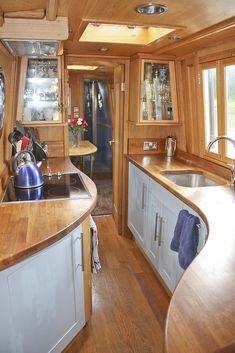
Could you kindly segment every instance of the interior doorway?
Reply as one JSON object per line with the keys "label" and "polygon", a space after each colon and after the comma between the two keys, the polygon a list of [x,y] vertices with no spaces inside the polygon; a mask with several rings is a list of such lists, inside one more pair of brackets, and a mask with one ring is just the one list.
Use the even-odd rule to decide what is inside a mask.
{"label": "interior doorway", "polygon": [[[112,185],[111,183],[112,192],[108,192],[112,197],[112,213],[120,235],[125,227],[125,221],[126,213],[123,218],[122,210],[125,209],[126,201],[126,162],[124,156],[128,147],[125,142],[126,138],[128,114],[128,108],[129,94],[125,87],[128,87],[129,79],[129,60],[125,58],[105,58],[77,56],[66,56],[66,65],[83,66],[92,65],[96,67],[94,72],[71,70],[68,71],[69,79],[68,78],[71,100],[70,104],[72,113],[74,106],[78,106],[81,118],[85,117],[87,108],[84,101],[88,101],[92,98],[84,95],[96,91],[96,99],[92,99],[90,104],[97,105],[96,110],[93,109],[88,112],[93,120],[84,138],[91,139],[98,144],[101,139],[100,147],[95,156],[95,163],[94,176],[100,176],[104,181],[104,174],[102,177],[102,171],[107,177],[110,172],[110,166],[112,163],[111,176]],[[109,103],[109,121],[107,118],[107,109],[103,113],[102,110],[106,96]],[[85,89],[86,83],[91,86]],[[98,179],[93,179],[96,184]],[[107,85],[103,84],[106,80]],[[104,182],[105,187],[108,184]],[[95,110],[98,114],[94,114]],[[86,116],[88,120],[89,116]]]}
{"label": "interior doorway", "polygon": [[[112,139],[112,108],[111,110],[112,100],[110,96],[112,91],[111,84],[108,80],[83,79],[84,95],[84,105],[83,109],[84,113],[84,117],[88,124],[88,128],[84,135],[84,139],[89,141],[93,144],[97,146],[97,151],[94,156],[93,167],[93,180],[97,187],[98,195],[97,204],[93,212],[94,215],[113,214],[112,176],[112,150],[110,142]],[[89,160],[88,163],[84,163],[85,168],[84,172],[89,173]]]}
{"label": "interior doorway", "polygon": [[84,117],[90,128],[84,133],[84,138],[88,140],[97,146],[98,150],[95,157],[93,170],[94,178],[107,178],[112,176],[112,150],[110,147],[110,142],[112,139],[112,121],[110,105],[110,99],[109,92],[112,92],[109,88],[110,83],[105,80],[96,80],[84,79]]}

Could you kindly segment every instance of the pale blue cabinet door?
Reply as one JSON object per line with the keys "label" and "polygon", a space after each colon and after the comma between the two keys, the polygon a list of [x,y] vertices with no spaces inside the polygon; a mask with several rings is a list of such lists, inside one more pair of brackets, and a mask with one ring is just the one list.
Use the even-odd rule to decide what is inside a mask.
{"label": "pale blue cabinet door", "polygon": [[28,259],[4,271],[0,272],[0,298],[1,320],[5,325],[1,327],[0,334],[0,351],[11,353],[36,353],[61,352],[85,324],[84,299],[83,270],[82,272],[81,230],[78,228],[74,232],[51,246]]}
{"label": "pale blue cabinet door", "polygon": [[128,227],[132,232],[136,239],[143,248],[145,247],[145,233],[147,212],[148,198],[148,191],[149,177],[144,173],[136,167],[133,164],[129,163],[129,179],[128,186],[129,190],[128,191]]}
{"label": "pale blue cabinet door", "polygon": [[159,247],[159,233],[160,229],[161,209],[161,204],[159,200],[153,193],[149,193],[148,212],[147,224],[148,223],[146,234],[146,251],[147,255],[157,270],[158,265]]}

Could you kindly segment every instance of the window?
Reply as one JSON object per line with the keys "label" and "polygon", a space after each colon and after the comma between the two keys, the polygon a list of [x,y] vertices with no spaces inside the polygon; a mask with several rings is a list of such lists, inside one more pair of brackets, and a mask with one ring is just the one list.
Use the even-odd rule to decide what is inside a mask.
{"label": "window", "polygon": [[[201,65],[202,89],[202,96],[204,124],[204,148],[205,152],[204,154],[208,156],[208,152],[206,150],[208,143],[217,136],[222,135],[227,135],[235,140],[235,58],[230,58],[228,59],[222,60]],[[212,157],[227,163],[235,159],[235,148],[230,142],[220,141],[219,143],[215,143],[212,147],[209,154]]]}
{"label": "window", "polygon": [[[216,68],[203,69],[203,90],[204,112],[205,134],[205,142],[207,146],[210,141],[218,135],[218,125],[217,102],[217,96],[216,73]],[[215,143],[210,150],[218,154],[218,147]]]}
{"label": "window", "polygon": [[[225,107],[226,131],[226,135],[235,139],[235,65],[228,65],[230,66],[225,66]],[[227,143],[226,146],[226,157],[233,158],[234,158],[235,154],[233,145],[231,143]]]}

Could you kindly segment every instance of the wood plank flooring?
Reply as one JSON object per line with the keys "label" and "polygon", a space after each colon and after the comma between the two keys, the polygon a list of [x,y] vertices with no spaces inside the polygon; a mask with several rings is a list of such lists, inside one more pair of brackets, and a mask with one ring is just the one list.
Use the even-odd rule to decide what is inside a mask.
{"label": "wood plank flooring", "polygon": [[98,274],[93,274],[93,312],[90,320],[81,332],[71,343],[63,353],[163,353],[163,334],[166,314],[170,299],[155,276],[151,268],[137,247],[134,241],[118,236],[112,216],[99,216],[94,218],[98,228],[99,242],[99,252],[102,268]]}

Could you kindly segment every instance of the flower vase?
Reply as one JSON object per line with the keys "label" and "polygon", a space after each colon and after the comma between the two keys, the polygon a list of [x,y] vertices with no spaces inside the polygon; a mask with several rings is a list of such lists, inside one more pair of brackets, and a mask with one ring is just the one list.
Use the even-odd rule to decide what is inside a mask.
{"label": "flower vase", "polygon": [[79,147],[80,145],[81,140],[82,138],[81,131],[77,131],[79,132],[73,134],[73,147]]}

